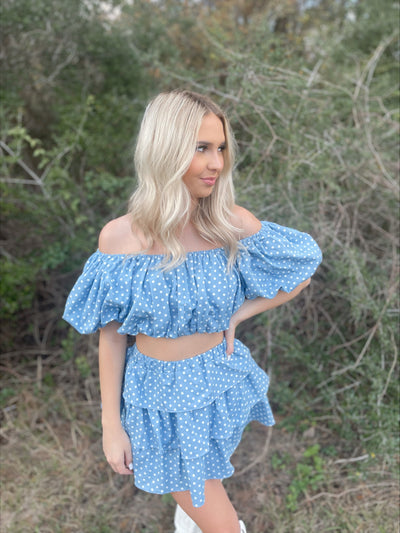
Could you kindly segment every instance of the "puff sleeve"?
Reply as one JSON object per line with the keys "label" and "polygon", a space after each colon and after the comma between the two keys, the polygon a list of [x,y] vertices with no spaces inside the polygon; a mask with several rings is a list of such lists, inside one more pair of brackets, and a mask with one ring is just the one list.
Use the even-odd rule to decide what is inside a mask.
{"label": "puff sleeve", "polygon": [[322,253],[316,242],[310,235],[291,228],[285,227],[275,223],[263,221],[259,232],[241,241],[246,249],[241,252],[239,266],[246,299],[253,299],[259,296],[266,298],[273,298],[281,290],[289,293],[314,273],[322,259]]}
{"label": "puff sleeve", "polygon": [[91,255],[88,259],[81,274],[72,289],[68,297],[63,315],[63,319],[72,325],[79,333],[86,334],[93,333],[111,321],[123,322],[126,314],[123,294],[120,293],[116,294],[112,287],[113,266],[121,259],[115,255],[115,261],[110,263],[110,255],[106,263],[101,253],[98,251]]}

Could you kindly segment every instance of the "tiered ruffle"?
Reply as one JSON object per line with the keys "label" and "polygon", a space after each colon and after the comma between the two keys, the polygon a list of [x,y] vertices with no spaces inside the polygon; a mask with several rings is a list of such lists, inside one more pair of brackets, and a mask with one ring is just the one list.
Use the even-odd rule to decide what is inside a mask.
{"label": "tiered ruffle", "polygon": [[227,358],[225,341],[207,352],[191,358],[177,361],[162,361],[145,356],[135,346],[128,349],[123,394],[122,422],[131,440],[136,485],[146,491],[160,494],[190,489],[193,505],[198,507],[204,504],[204,484],[207,479],[221,479],[231,476],[234,469],[229,460],[240,441],[244,427],[253,419],[267,426],[274,425],[273,416],[266,396],[269,380],[267,375],[253,360],[248,349],[239,341],[235,339],[235,349],[230,359]]}
{"label": "tiered ruffle", "polygon": [[133,335],[141,333],[154,337],[176,338],[185,335],[223,331],[229,327],[230,318],[242,304],[245,298],[265,297],[272,298],[281,290],[289,292],[313,274],[321,260],[321,250],[310,235],[270,222],[262,222],[262,227],[258,232],[241,240],[241,250],[237,261],[232,269],[227,269],[227,257],[224,248],[188,252],[185,261],[173,269],[165,271],[159,268],[163,255],[135,254],[131,255],[102,253],[98,249],[87,261],[83,272],[72,289],[67,301],[63,318],[81,333],[92,333],[113,321],[120,323],[118,333]]}

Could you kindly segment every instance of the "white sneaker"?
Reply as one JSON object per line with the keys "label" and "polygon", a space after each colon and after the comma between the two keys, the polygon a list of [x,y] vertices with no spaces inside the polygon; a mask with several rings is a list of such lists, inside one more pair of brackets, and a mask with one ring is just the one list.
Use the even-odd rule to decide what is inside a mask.
{"label": "white sneaker", "polygon": [[174,523],[175,527],[175,533],[202,533],[201,531],[194,521],[185,512],[179,505],[177,505],[175,513]]}
{"label": "white sneaker", "polygon": [[[175,529],[175,533],[202,533],[200,529],[192,519],[185,512],[178,504],[175,513],[174,521]],[[239,523],[240,527],[240,533],[247,533],[245,525],[240,519]]]}

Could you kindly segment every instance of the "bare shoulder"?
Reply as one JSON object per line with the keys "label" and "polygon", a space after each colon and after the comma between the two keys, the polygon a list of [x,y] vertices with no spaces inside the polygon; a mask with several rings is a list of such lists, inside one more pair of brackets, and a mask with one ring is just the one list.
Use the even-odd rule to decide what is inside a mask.
{"label": "bare shoulder", "polygon": [[261,228],[261,224],[260,220],[256,217],[249,211],[241,206],[235,205],[233,212],[233,216],[232,223],[240,230],[240,234],[239,238],[245,238],[254,234],[258,232]]}
{"label": "bare shoulder", "polygon": [[140,239],[133,233],[132,226],[129,214],[127,214],[112,220],[105,225],[101,231],[99,237],[98,245],[100,252],[108,254],[126,254],[139,252],[142,248]]}

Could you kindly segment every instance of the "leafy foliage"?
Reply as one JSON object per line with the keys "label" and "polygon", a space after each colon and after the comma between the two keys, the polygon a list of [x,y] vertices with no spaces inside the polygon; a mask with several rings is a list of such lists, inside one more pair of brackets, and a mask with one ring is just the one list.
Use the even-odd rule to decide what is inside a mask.
{"label": "leafy foliage", "polygon": [[[264,2],[149,0],[122,3],[116,19],[107,18],[100,2],[5,0],[2,10],[3,79],[0,88],[2,101],[0,142],[2,211],[1,320],[8,323],[1,337],[6,348],[22,353],[27,346],[36,346],[42,353],[63,345],[65,359],[74,359],[78,379],[86,379],[91,370],[85,353],[76,354],[77,340],[59,321],[66,294],[87,256],[96,246],[96,235],[105,221],[122,213],[134,184],[130,153],[140,116],[149,97],[162,90],[183,86],[209,94],[221,104],[231,118],[240,149],[236,179],[237,201],[261,217],[313,233],[325,256],[309,291],[289,306],[242,325],[239,333],[251,344],[260,363],[273,368],[272,402],[288,428],[296,429],[306,418],[318,421],[329,417],[329,426],[349,454],[370,450],[389,457],[397,447],[398,289],[398,170],[396,166],[399,113],[398,106],[398,2],[371,0],[358,1]],[[321,473],[318,452],[303,459],[292,488],[292,508]]]}

